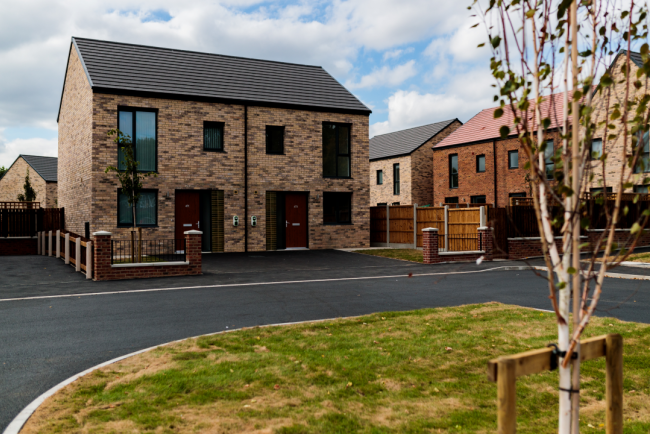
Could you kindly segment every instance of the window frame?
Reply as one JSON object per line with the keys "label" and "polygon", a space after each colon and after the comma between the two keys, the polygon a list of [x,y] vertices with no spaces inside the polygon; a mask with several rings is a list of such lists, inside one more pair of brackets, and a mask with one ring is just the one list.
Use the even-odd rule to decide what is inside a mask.
{"label": "window frame", "polygon": [[[444,203],[445,205],[450,204],[460,204],[458,195],[453,197],[445,197],[445,201]],[[448,199],[454,199],[457,201],[453,202],[448,202]]]}
{"label": "window frame", "polygon": [[[487,196],[485,195],[476,195],[470,197],[470,203],[473,204],[486,204],[487,202]],[[474,202],[475,199],[479,199],[477,198],[483,198],[484,201],[482,202]]]}
{"label": "window frame", "polygon": [[[555,175],[555,166],[556,168],[555,162],[551,159],[555,158],[554,139],[549,139],[545,141],[546,146],[544,152],[544,157],[546,177],[547,181],[555,180],[554,173]],[[549,157],[547,157],[547,150],[550,142],[553,151]],[[550,172],[550,178],[549,175],[549,166],[551,167]]]}
{"label": "window frame", "polygon": [[[159,191],[158,189],[142,189],[140,193],[151,193],[151,192],[155,193],[156,206],[155,209],[155,224],[138,224],[136,223],[135,227],[150,228],[157,228],[159,225],[159,199],[158,195]],[[117,213],[117,219],[118,219],[116,227],[121,228],[132,228],[135,226],[132,224],[127,224],[119,223],[120,207],[120,196],[122,189],[118,187],[116,196],[117,202],[117,207],[116,205]],[[137,219],[137,208],[136,210],[136,221]]]}
{"label": "window frame", "polygon": [[[323,225],[331,226],[340,225],[352,225],[352,214],[353,210],[352,205],[352,192],[323,192]],[[342,222],[339,219],[340,208],[338,206],[340,203],[338,198],[336,202],[335,213],[335,222],[325,222],[325,198],[330,195],[339,196],[347,196],[349,200],[349,221]]]}
{"label": "window frame", "polygon": [[[514,150],[509,150],[508,153],[508,169],[519,169],[519,160],[518,149]],[[516,154],[517,156],[517,165],[515,166],[514,167],[511,163],[511,155],[515,155]]]}
{"label": "window frame", "polygon": [[[225,153],[225,122],[219,121],[203,121],[203,152],[210,152]],[[205,133],[206,127],[210,124],[217,125],[221,128],[222,144],[222,149],[206,149]]]}
{"label": "window frame", "polygon": [[[485,154],[481,154],[476,156],[476,172],[479,173],[485,173],[486,171],[486,158]],[[479,159],[483,158],[483,170],[480,170],[479,163]]]}
{"label": "window frame", "polygon": [[[603,142],[602,138],[592,138],[590,146],[589,159],[592,160],[599,160],[600,158],[603,154]],[[593,153],[594,153],[593,148],[594,141],[600,141],[601,147],[599,156],[594,158]]]}
{"label": "window frame", "polygon": [[[322,167],[323,171],[322,178],[339,179],[352,179],[352,143],[351,136],[352,124],[348,123],[324,121],[322,124],[322,141],[323,139],[322,148]],[[336,163],[335,166],[336,176],[327,176],[324,174],[325,170],[325,157],[324,137],[325,127],[329,125],[344,126],[348,127],[348,154],[339,154],[339,134],[337,128],[336,141],[336,146],[335,144],[336,152],[335,159]],[[348,157],[348,168],[349,176],[338,176],[338,157]]]}
{"label": "window frame", "polygon": [[[643,147],[642,152],[639,153],[639,158],[635,167],[633,173],[637,174],[646,173],[650,173],[650,143],[648,143],[644,143]],[[639,132],[640,140],[644,141],[645,136],[649,132],[644,132],[643,130]],[[645,155],[647,164],[644,163],[645,166],[642,170],[640,166],[643,161]],[[648,152],[643,152],[647,144],[648,144]],[[648,141],[650,142],[650,137]]]}
{"label": "window frame", "polygon": [[[650,185],[646,184],[647,185],[634,185],[633,190],[634,193],[639,194],[649,194],[650,192]],[[645,191],[639,191],[639,189],[645,189]]]}
{"label": "window frame", "polygon": [[400,165],[399,163],[395,163],[394,165],[393,163],[393,195],[400,195],[401,189]]}
{"label": "window frame", "polygon": [[383,171],[384,170],[380,169],[376,171],[376,185],[383,185]]}
{"label": "window frame", "polygon": [[[451,189],[455,189],[459,188],[459,165],[458,154],[456,153],[454,154],[449,154],[448,158],[449,174],[449,188]],[[455,156],[456,160],[456,185],[454,186],[453,184],[452,161]]]}
{"label": "window frame", "polygon": [[[151,172],[158,173],[158,147],[159,125],[158,118],[159,110],[156,108],[147,108],[127,106],[118,106],[117,113],[117,126],[118,130],[123,131],[120,127],[120,112],[132,112],[132,129],[133,129],[131,138],[134,149],[134,156],[137,162],[137,147],[135,141],[136,131],[136,112],[151,112],[155,113],[155,170],[144,170],[138,169],[137,171],[142,173]],[[117,164],[118,170],[120,165],[119,158],[119,153],[121,146],[117,145]]]}
{"label": "window frame", "polygon": [[[273,125],[266,125],[265,133],[266,143],[266,155],[285,155],[285,126]],[[270,152],[270,140],[269,132],[274,130],[277,131],[281,131],[281,152]]]}

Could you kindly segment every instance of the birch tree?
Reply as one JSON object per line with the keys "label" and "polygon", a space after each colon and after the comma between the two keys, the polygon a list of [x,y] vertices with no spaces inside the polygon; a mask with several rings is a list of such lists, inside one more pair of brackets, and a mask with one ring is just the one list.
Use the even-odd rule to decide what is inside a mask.
{"label": "birch tree", "polygon": [[[559,410],[558,433],[579,433],[579,407],[580,367],[579,362],[580,338],[596,309],[604,288],[606,272],[627,258],[644,232],[650,213],[647,209],[638,214],[631,227],[627,250],[618,248],[614,231],[631,209],[622,203],[623,194],[607,195],[608,186],[615,192],[629,192],[635,184],[647,184],[648,101],[648,75],[650,71],[646,7],[633,1],[581,0],[476,0],[472,6],[487,32],[487,45],[491,50],[490,68],[495,81],[496,94],[493,99],[501,106],[494,113],[495,118],[505,118],[499,134],[503,137],[516,136],[528,161],[525,166],[532,186],[532,196],[546,265],[549,297],[558,325],[559,375]],[[547,138],[551,124],[558,126],[562,144],[550,157],[554,167],[551,179],[547,175]],[[586,192],[597,185],[604,191],[596,200],[605,204],[603,217],[587,213]],[[581,230],[593,228],[597,217],[605,221],[604,231],[593,244],[580,242]],[[591,147],[593,137],[602,138],[602,153],[593,154]],[[561,238],[560,248],[556,245],[554,237],[558,231]],[[630,195],[635,205],[641,198],[640,194]],[[562,98],[562,104],[554,104],[553,98]],[[542,109],[561,106],[562,111]],[[554,214],[552,210],[558,208],[563,212]],[[570,323],[570,309],[573,313],[572,327]]]}

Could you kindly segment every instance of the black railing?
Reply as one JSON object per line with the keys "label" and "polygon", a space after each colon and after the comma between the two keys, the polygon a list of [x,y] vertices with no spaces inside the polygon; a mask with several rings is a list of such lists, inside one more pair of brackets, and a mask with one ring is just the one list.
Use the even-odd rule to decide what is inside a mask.
{"label": "black railing", "polygon": [[482,250],[481,245],[481,239],[479,234],[448,234],[447,238],[449,245],[448,251],[473,251]]}
{"label": "black railing", "polygon": [[166,240],[145,240],[132,242],[131,240],[111,240],[111,264],[140,263],[169,262],[186,262],[186,239],[168,239]]}

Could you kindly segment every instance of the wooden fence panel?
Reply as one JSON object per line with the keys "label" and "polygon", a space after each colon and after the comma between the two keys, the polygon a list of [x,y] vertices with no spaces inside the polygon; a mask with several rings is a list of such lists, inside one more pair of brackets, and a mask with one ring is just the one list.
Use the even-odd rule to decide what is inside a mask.
{"label": "wooden fence panel", "polygon": [[370,207],[370,241],[380,243],[386,243],[386,206],[379,206],[375,207]]}
{"label": "wooden fence panel", "polygon": [[401,206],[389,206],[390,243],[405,244],[413,244],[413,235],[414,231],[413,222],[413,205],[403,205]]}
{"label": "wooden fence panel", "polygon": [[459,208],[448,210],[449,251],[464,251],[479,250],[478,228],[481,221],[480,212],[480,208]]}
{"label": "wooden fence panel", "polygon": [[444,207],[425,207],[417,209],[417,247],[423,247],[423,235],[422,230],[426,228],[438,228],[439,241],[439,249],[445,249],[444,240],[445,231],[444,218]]}

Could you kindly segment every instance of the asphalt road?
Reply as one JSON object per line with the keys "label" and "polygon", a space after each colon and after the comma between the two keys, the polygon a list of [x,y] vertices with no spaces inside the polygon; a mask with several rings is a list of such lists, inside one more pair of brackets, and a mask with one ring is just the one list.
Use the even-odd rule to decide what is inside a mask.
{"label": "asphalt road", "polygon": [[[178,339],[240,327],[358,315],[390,310],[396,311],[494,301],[542,309],[550,309],[545,281],[530,271],[488,270],[497,267],[525,265],[512,262],[500,262],[428,266],[337,251],[317,251],[205,256],[204,276],[100,283],[87,281],[61,262],[48,257],[0,257],[0,432],[30,402],[42,393],[70,376],[102,362],[144,348]],[[598,313],[630,321],[650,322],[650,282],[607,278],[607,289]]]}

